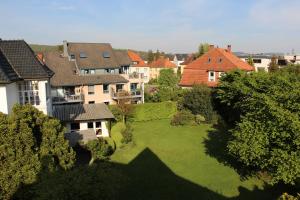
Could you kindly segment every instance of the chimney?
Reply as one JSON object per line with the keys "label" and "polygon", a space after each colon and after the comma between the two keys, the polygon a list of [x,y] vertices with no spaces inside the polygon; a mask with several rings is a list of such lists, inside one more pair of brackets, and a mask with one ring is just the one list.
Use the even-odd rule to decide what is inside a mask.
{"label": "chimney", "polygon": [[214,45],[209,45],[209,50],[210,50],[214,49]]}
{"label": "chimney", "polygon": [[65,40],[63,40],[63,57],[68,57],[67,43],[67,41]]}
{"label": "chimney", "polygon": [[231,52],[231,45],[228,45],[227,47],[227,51],[230,52]]}
{"label": "chimney", "polygon": [[45,59],[43,53],[39,52],[40,53],[36,53],[38,54],[36,55],[38,59],[41,63],[45,63]]}

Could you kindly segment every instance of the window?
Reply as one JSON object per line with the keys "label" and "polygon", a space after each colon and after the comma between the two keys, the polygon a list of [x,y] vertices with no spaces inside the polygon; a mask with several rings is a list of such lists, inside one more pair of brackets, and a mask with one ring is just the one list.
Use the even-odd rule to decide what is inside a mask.
{"label": "window", "polygon": [[90,72],[90,74],[95,74],[95,69],[91,69]]}
{"label": "window", "polygon": [[109,105],[109,102],[104,102],[104,104]]}
{"label": "window", "polygon": [[123,84],[116,84],[116,89],[118,93],[119,91],[123,90]]}
{"label": "window", "polygon": [[80,52],[80,58],[87,58],[87,56],[85,52]]}
{"label": "window", "polygon": [[133,61],[133,64],[136,65],[139,63],[137,61]]}
{"label": "window", "polygon": [[224,60],[222,58],[219,58],[219,63],[220,63]]}
{"label": "window", "polygon": [[93,95],[94,93],[94,86],[92,85],[93,86],[88,86],[88,93],[89,95]]}
{"label": "window", "polygon": [[253,63],[262,63],[262,60],[260,59],[253,59]]}
{"label": "window", "polygon": [[27,104],[36,105],[40,105],[39,89],[38,82],[39,81],[23,81],[25,82],[21,82],[18,84],[19,92],[19,103],[22,105]]}
{"label": "window", "polygon": [[103,58],[110,58],[110,56],[109,52],[103,52]]}
{"label": "window", "polygon": [[96,128],[101,128],[101,121],[97,121],[95,125],[96,125]]}
{"label": "window", "polygon": [[95,101],[89,101],[88,104],[95,104]]}
{"label": "window", "polygon": [[208,58],[208,63],[212,62],[211,61],[211,58]]}
{"label": "window", "polygon": [[93,122],[88,122],[87,125],[88,129],[90,129],[94,128],[94,126]]}
{"label": "window", "polygon": [[75,60],[75,54],[70,54],[70,60],[73,60],[71,61]]}
{"label": "window", "polygon": [[132,91],[136,91],[137,89],[137,83],[131,83],[130,86],[130,90]]}
{"label": "window", "polygon": [[71,123],[70,125],[70,129],[73,130],[80,130],[80,124],[78,123]]}
{"label": "window", "polygon": [[109,94],[109,84],[103,84],[103,93],[107,94],[108,92]]}
{"label": "window", "polygon": [[209,71],[209,78],[208,78],[210,82],[215,81],[215,72],[213,71]]}

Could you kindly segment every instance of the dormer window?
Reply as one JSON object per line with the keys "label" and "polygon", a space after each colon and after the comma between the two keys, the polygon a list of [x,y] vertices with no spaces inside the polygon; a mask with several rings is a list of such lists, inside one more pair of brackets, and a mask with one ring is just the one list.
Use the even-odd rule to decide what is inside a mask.
{"label": "dormer window", "polygon": [[208,63],[212,62],[211,61],[211,58],[208,58]]}
{"label": "dormer window", "polygon": [[219,63],[220,63],[224,60],[222,58],[219,58]]}
{"label": "dormer window", "polygon": [[103,58],[110,58],[110,53],[108,52],[103,52]]}
{"label": "dormer window", "polygon": [[215,71],[208,71],[208,76],[209,74],[208,79],[209,82],[214,82],[215,80]]}
{"label": "dormer window", "polygon": [[80,52],[80,58],[87,58],[87,56],[85,52]]}

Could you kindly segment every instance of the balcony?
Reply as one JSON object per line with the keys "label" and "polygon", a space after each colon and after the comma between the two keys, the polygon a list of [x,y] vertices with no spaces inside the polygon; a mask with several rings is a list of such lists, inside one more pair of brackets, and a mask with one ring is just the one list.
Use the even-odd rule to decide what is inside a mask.
{"label": "balcony", "polygon": [[52,98],[53,104],[59,104],[74,103],[82,103],[84,100],[84,95],[82,94],[78,94],[80,95],[66,95],[62,97],[57,97],[59,96],[53,97]]}
{"label": "balcony", "polygon": [[141,90],[131,91],[130,92],[123,90],[118,90],[118,92],[115,92],[113,89],[111,92],[112,96],[112,98],[116,100],[121,99],[127,99],[142,98],[143,92]]}

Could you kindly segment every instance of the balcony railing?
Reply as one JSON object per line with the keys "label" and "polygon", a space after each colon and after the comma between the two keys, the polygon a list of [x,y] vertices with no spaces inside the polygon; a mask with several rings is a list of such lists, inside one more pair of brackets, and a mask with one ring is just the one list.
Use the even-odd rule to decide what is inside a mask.
{"label": "balcony railing", "polygon": [[80,103],[84,101],[84,95],[82,94],[78,95],[66,95],[62,97],[52,97],[53,103],[53,104],[57,104],[72,103]]}
{"label": "balcony railing", "polygon": [[130,92],[124,90],[120,90],[117,92],[115,92],[112,88],[111,95],[112,93],[112,98],[115,99],[122,99],[137,98],[142,98],[142,91],[138,90],[134,91],[130,91]]}

